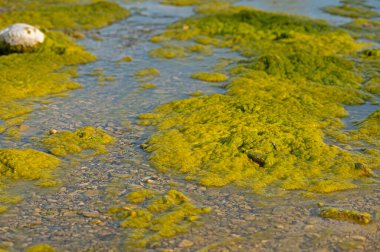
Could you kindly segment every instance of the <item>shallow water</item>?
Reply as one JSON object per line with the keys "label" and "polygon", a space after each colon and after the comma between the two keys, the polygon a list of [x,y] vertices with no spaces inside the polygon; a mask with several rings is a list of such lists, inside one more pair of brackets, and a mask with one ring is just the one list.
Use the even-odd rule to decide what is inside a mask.
{"label": "shallow water", "polygon": [[[337,251],[344,250],[375,251],[380,249],[379,213],[380,191],[378,184],[370,184],[366,188],[327,195],[312,195],[308,198],[298,192],[287,193],[276,189],[261,196],[231,187],[221,188],[205,188],[184,180],[180,177],[169,177],[158,172],[147,164],[147,155],[139,147],[148,137],[152,129],[136,125],[136,115],[150,111],[158,105],[172,100],[187,98],[191,92],[202,91],[207,94],[225,92],[221,87],[190,79],[191,73],[211,70],[217,61],[224,58],[240,58],[237,54],[226,49],[215,49],[213,56],[209,57],[193,54],[189,58],[164,60],[150,58],[147,53],[158,46],[149,42],[149,38],[163,31],[166,25],[179,19],[193,14],[191,8],[163,6],[152,2],[145,2],[125,6],[133,9],[134,13],[129,19],[89,34],[81,43],[99,58],[96,62],[78,67],[80,76],[77,81],[83,85],[83,89],[72,91],[67,98],[51,98],[47,109],[34,111],[26,123],[30,128],[24,132],[22,142],[3,141],[0,145],[4,147],[30,147],[34,144],[28,139],[51,129],[73,130],[86,125],[101,127],[117,137],[117,145],[110,147],[109,154],[70,164],[58,171],[63,187],[48,189],[35,189],[30,182],[20,182],[25,201],[0,216],[0,245],[5,242],[12,242],[18,251],[32,243],[46,242],[66,251],[123,251],[123,230],[118,227],[118,223],[102,215],[98,218],[105,226],[95,226],[91,224],[92,219],[84,216],[85,211],[102,211],[124,197],[135,185],[160,191],[173,188],[183,191],[199,205],[213,207],[213,212],[207,216],[205,225],[194,228],[187,234],[163,241],[159,247],[173,249],[177,251],[193,251],[213,245],[209,251],[317,251]],[[335,1],[243,1],[239,3],[274,11],[282,11],[326,19],[333,24],[342,24],[345,20],[321,12],[320,7],[339,2]],[[336,206],[370,212],[376,218],[372,224],[365,226],[328,220],[318,217],[318,202]],[[157,85],[155,89],[142,89],[138,86],[143,83],[135,79],[134,71],[147,67],[154,67],[160,70],[161,76],[149,81]],[[366,104],[347,108],[351,116],[345,120],[346,124],[362,119],[379,106]],[[101,68],[107,76],[116,76],[115,81],[98,81],[96,76],[87,75]],[[121,63],[117,61],[128,54],[135,59],[129,63]],[[190,240],[195,244],[187,249],[179,245],[185,239]],[[153,180],[152,184],[146,182],[147,178]],[[150,251],[160,251],[153,247]]]}

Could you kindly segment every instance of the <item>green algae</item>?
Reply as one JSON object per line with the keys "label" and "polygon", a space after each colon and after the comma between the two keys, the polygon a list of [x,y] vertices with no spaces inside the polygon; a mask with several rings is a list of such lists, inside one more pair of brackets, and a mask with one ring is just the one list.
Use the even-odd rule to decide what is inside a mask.
{"label": "green algae", "polygon": [[189,6],[196,5],[202,3],[202,1],[200,0],[161,0],[160,3],[169,5],[182,6]]}
{"label": "green algae", "polygon": [[213,54],[213,50],[212,47],[199,44],[195,44],[193,45],[187,46],[186,48],[189,52],[198,53],[208,56],[211,56]]}
{"label": "green algae", "polygon": [[28,252],[56,252],[57,250],[53,247],[47,244],[36,244],[34,245],[33,245],[29,247],[24,251]]}
{"label": "green algae", "polygon": [[49,178],[50,174],[53,169],[57,168],[61,161],[57,158],[51,155],[36,150],[30,149],[23,150],[9,149],[0,149],[0,171],[1,177],[7,177],[15,179],[25,179],[32,180],[44,178]]}
{"label": "green algae", "polygon": [[188,56],[184,47],[171,45],[170,46],[166,46],[157,48],[150,51],[149,55],[154,58],[162,58],[167,59],[182,58]]}
{"label": "green algae", "polygon": [[204,95],[204,92],[200,91],[198,91],[191,93],[190,96],[194,97],[198,97]]}
{"label": "green algae", "polygon": [[360,212],[356,211],[337,208],[329,207],[321,207],[320,210],[320,216],[324,218],[328,218],[338,220],[342,220],[347,221],[354,222],[358,224],[366,224],[370,223],[371,219],[371,215],[369,213],[365,212]]}
{"label": "green algae", "polygon": [[343,25],[342,27],[346,29],[354,36],[358,38],[364,38],[377,41],[380,41],[380,22],[372,20],[364,19],[356,19],[351,22]]}
{"label": "green algae", "polygon": [[55,29],[59,28],[64,29],[92,29],[104,27],[116,21],[126,18],[130,13],[115,3],[100,1],[98,2],[86,4],[62,4],[45,6],[43,5],[38,8],[19,10],[21,11],[16,10],[8,13],[7,12],[0,15],[0,26],[4,27],[19,22],[26,23],[38,26],[47,29]]}
{"label": "green algae", "polygon": [[153,79],[159,76],[160,75],[160,71],[158,69],[154,68],[142,68],[144,69],[137,70],[134,75],[138,80],[143,81]]}
{"label": "green algae", "polygon": [[180,192],[174,190],[170,190],[163,194],[149,190],[144,189],[129,193],[126,198],[129,202],[135,204],[131,205],[110,208],[109,212],[114,214],[121,222],[120,226],[129,230],[125,245],[125,249],[133,249],[145,247],[154,242],[186,232],[191,227],[195,225],[199,222],[200,215],[210,212],[210,208],[199,208],[190,203],[190,199]]}
{"label": "green algae", "polygon": [[55,134],[44,137],[41,141],[42,146],[46,148],[53,154],[57,156],[64,157],[70,154],[78,154],[86,150],[90,150],[93,151],[92,155],[97,155],[101,154],[106,153],[106,146],[114,142],[113,138],[105,132],[103,130],[87,126],[77,130],[75,132],[65,131],[59,132]]}
{"label": "green algae", "polygon": [[[50,30],[45,32],[47,36],[44,43],[35,53],[21,54],[12,54],[0,57],[0,92],[5,95],[0,96],[0,120],[5,120],[29,113],[33,110],[26,99],[32,97],[41,97],[79,88],[81,86],[70,79],[76,75],[72,68],[62,68],[66,66],[87,63],[95,60],[94,56],[84,51],[82,47],[75,44],[74,40],[62,32]],[[39,26],[44,29],[85,29],[98,28],[119,20],[128,16],[128,11],[113,3],[102,2],[81,4],[81,1],[58,1],[54,4],[38,1],[27,1],[22,3],[18,1],[2,1],[1,4],[5,11],[0,14],[0,27],[4,28],[15,22],[23,22]],[[2,133],[8,128],[2,124]]]}
{"label": "green algae", "polygon": [[131,56],[126,56],[124,57],[117,62],[132,62],[133,61],[133,57]]}
{"label": "green algae", "polygon": [[146,83],[139,86],[139,87],[143,89],[152,89],[157,87],[157,85],[152,83]]}
{"label": "green algae", "polygon": [[341,4],[343,5],[333,6],[329,6],[322,8],[322,10],[330,14],[353,18],[372,18],[380,16],[380,13],[377,12],[373,10],[367,6],[363,6],[346,4]]}
{"label": "green algae", "polygon": [[332,129],[339,131],[344,127],[340,119],[348,115],[343,104],[359,105],[371,97],[360,89],[364,81],[362,69],[352,60],[365,45],[355,42],[351,36],[341,30],[331,27],[324,22],[312,20],[302,17],[264,12],[247,7],[233,7],[215,12],[195,16],[172,25],[161,36],[178,40],[191,40],[203,44],[229,47],[240,52],[246,58],[230,69],[233,78],[227,89],[227,93],[193,98],[169,103],[156,108],[157,118],[143,120],[145,125],[156,125],[158,132],[152,135],[144,146],[145,150],[151,153],[150,162],[161,171],[185,174],[185,178],[206,186],[224,186],[230,184],[251,188],[257,192],[270,187],[279,187],[286,190],[304,190],[312,192],[325,193],[356,188],[371,175],[371,170],[379,166],[378,153],[369,154],[345,150],[335,145],[324,143],[325,132]]}
{"label": "green algae", "polygon": [[224,74],[215,72],[199,72],[191,75],[191,78],[208,82],[223,82],[228,80],[228,76]]}

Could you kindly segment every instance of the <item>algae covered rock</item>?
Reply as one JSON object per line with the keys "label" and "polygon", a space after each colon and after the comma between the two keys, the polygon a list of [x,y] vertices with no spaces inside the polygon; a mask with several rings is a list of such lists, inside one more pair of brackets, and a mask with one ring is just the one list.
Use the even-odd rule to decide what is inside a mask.
{"label": "algae covered rock", "polygon": [[27,52],[35,50],[38,46],[44,42],[45,36],[40,30],[33,26],[26,24],[20,23],[16,23],[0,31],[0,52],[4,54],[14,52]]}
{"label": "algae covered rock", "polygon": [[371,220],[371,216],[369,213],[365,212],[360,212],[356,211],[337,208],[321,206],[320,212],[320,216],[326,218],[328,218],[338,220],[342,220],[354,222],[358,224],[368,224]]}
{"label": "algae covered rock", "polygon": [[89,150],[93,151],[93,155],[101,154],[106,152],[106,145],[113,143],[114,139],[110,135],[106,134],[103,130],[87,126],[80,129],[74,132],[67,131],[57,132],[56,134],[50,135],[46,137],[41,141],[42,145],[48,149],[53,155],[64,157],[70,154],[80,153],[85,150]]}
{"label": "algae covered rock", "polygon": [[61,161],[57,158],[49,154],[35,150],[31,149],[22,150],[10,149],[0,149],[0,177],[4,176],[16,179],[20,178],[27,179],[36,179],[45,178],[49,177],[50,171],[55,168],[59,165]]}

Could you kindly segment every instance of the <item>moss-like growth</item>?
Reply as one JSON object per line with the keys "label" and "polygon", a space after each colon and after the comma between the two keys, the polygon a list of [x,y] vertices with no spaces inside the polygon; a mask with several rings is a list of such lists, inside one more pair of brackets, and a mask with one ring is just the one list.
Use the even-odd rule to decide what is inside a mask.
{"label": "moss-like growth", "polygon": [[118,61],[120,62],[132,62],[133,61],[133,57],[131,56],[127,56],[123,57],[123,58]]}
{"label": "moss-like growth", "polygon": [[223,82],[228,80],[228,76],[224,74],[220,73],[212,72],[199,72],[191,75],[191,78],[208,82]]}
{"label": "moss-like growth", "polygon": [[368,224],[371,220],[371,216],[369,213],[365,212],[361,212],[350,210],[336,208],[328,207],[321,207],[320,211],[320,215],[321,217],[333,219],[338,220],[342,220],[354,222],[360,224]]}
{"label": "moss-like growth", "polygon": [[353,18],[371,18],[380,16],[380,13],[377,12],[368,7],[364,6],[358,6],[347,4],[341,4],[343,5],[333,6],[328,6],[323,8],[324,11],[330,14],[336,15]]}
{"label": "moss-like growth", "polygon": [[87,126],[78,130],[74,132],[66,131],[59,132],[55,134],[47,136],[41,141],[42,145],[50,151],[53,155],[64,157],[70,154],[82,153],[82,151],[89,150],[93,151],[92,155],[102,154],[106,152],[106,145],[113,143],[114,139],[109,135],[103,131],[103,130]]}
{"label": "moss-like growth", "polygon": [[144,68],[135,72],[135,74],[134,74],[137,79],[141,81],[150,80],[155,78],[159,76],[160,75],[160,71],[158,69],[154,68]]}
{"label": "moss-like growth", "polygon": [[196,44],[185,47],[187,50],[194,53],[199,53],[208,56],[212,55],[213,53],[212,47],[203,45],[201,44]]}
{"label": "moss-like growth", "polygon": [[[207,186],[222,186],[230,184],[257,189],[274,186],[289,190],[304,190],[323,193],[355,188],[371,174],[371,169],[377,168],[379,163],[378,154],[374,153],[368,155],[364,153],[350,152],[333,145],[325,144],[324,133],[327,129],[341,130],[342,124],[339,119],[347,115],[343,104],[360,104],[370,97],[357,89],[363,81],[360,70],[348,59],[357,56],[363,45],[354,41],[347,33],[329,26],[325,23],[296,16],[268,13],[245,7],[232,7],[221,11],[196,16],[173,25],[163,34],[173,39],[203,41],[210,44],[227,46],[240,52],[246,59],[239,62],[231,71],[234,78],[227,88],[227,94],[206,96],[171,102],[156,109],[157,118],[150,119],[150,125],[157,125],[158,132],[151,137],[144,149],[151,153],[150,162],[161,171],[172,171],[186,174],[186,178]],[[184,31],[184,24],[191,28]],[[365,164],[358,168],[357,163]]]}
{"label": "moss-like growth", "polygon": [[169,5],[182,6],[189,6],[196,5],[202,3],[202,0],[161,0],[160,3]]}
{"label": "moss-like growth", "polygon": [[34,179],[49,178],[52,169],[56,168],[60,163],[59,159],[51,155],[38,151],[30,149],[23,150],[7,149],[0,149],[0,172],[1,176],[3,176],[18,179],[18,178],[27,179]]}
{"label": "moss-like growth", "polygon": [[[126,18],[129,14],[128,10],[124,9],[115,3],[100,1],[94,3],[84,4],[80,4],[80,1],[74,1],[74,4],[67,4],[49,5],[39,4],[36,8],[28,9],[23,9],[15,11],[3,13],[0,17],[0,26],[3,27],[16,23],[26,23],[49,29],[55,28],[70,29],[91,29],[103,27],[113,22]],[[38,1],[30,1],[33,2],[40,2]]]}
{"label": "moss-like growth", "polygon": [[176,46],[170,45],[172,46],[166,46],[157,48],[150,51],[149,55],[154,58],[162,58],[166,59],[181,58],[188,56],[187,55],[185,48],[180,46]]}
{"label": "moss-like growth", "polygon": [[[64,66],[87,63],[96,60],[94,56],[84,51],[82,47],[76,45],[72,39],[61,32],[49,31],[43,45],[35,53],[27,54],[13,54],[0,57],[0,93],[4,94],[0,96],[0,120],[11,118],[30,112],[29,104],[25,99],[31,97],[39,97],[79,88],[79,84],[73,82],[71,78],[75,73],[69,68],[62,70]],[[85,29],[98,28],[128,16],[128,11],[113,3],[102,2],[83,4],[79,1],[57,1],[53,4],[45,1],[30,0],[32,1],[8,1],[0,3],[5,11],[0,14],[0,27],[4,28],[16,22],[23,22],[39,26],[43,28]],[[3,133],[8,128],[3,126]]]}
{"label": "moss-like growth", "polygon": [[199,215],[210,212],[210,208],[199,208],[191,204],[190,199],[181,193],[175,190],[171,190],[164,194],[160,194],[150,190],[141,190],[130,193],[127,197],[130,203],[135,203],[140,205],[121,206],[109,209],[109,212],[114,213],[118,219],[122,220],[121,227],[130,229],[125,243],[126,249],[133,249],[145,247],[153,242],[168,238],[187,231],[190,227],[194,225],[199,218]]}
{"label": "moss-like growth", "polygon": [[152,89],[157,87],[157,85],[152,83],[146,83],[139,86],[139,87],[143,89]]}
{"label": "moss-like growth", "polygon": [[380,41],[380,22],[378,21],[371,20],[365,19],[356,19],[351,22],[344,25],[342,27],[350,31],[355,37],[362,38],[370,39],[371,40]]}
{"label": "moss-like growth", "polygon": [[36,244],[31,246],[26,249],[26,252],[56,252],[57,250],[53,247],[47,244]]}

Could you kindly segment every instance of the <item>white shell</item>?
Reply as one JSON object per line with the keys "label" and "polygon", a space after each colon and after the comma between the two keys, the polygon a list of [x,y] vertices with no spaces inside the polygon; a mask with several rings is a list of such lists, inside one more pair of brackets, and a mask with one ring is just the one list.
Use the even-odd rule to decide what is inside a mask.
{"label": "white shell", "polygon": [[33,26],[26,24],[16,23],[0,31],[0,43],[3,46],[14,47],[12,46],[31,47],[44,42],[45,36],[40,30]]}

